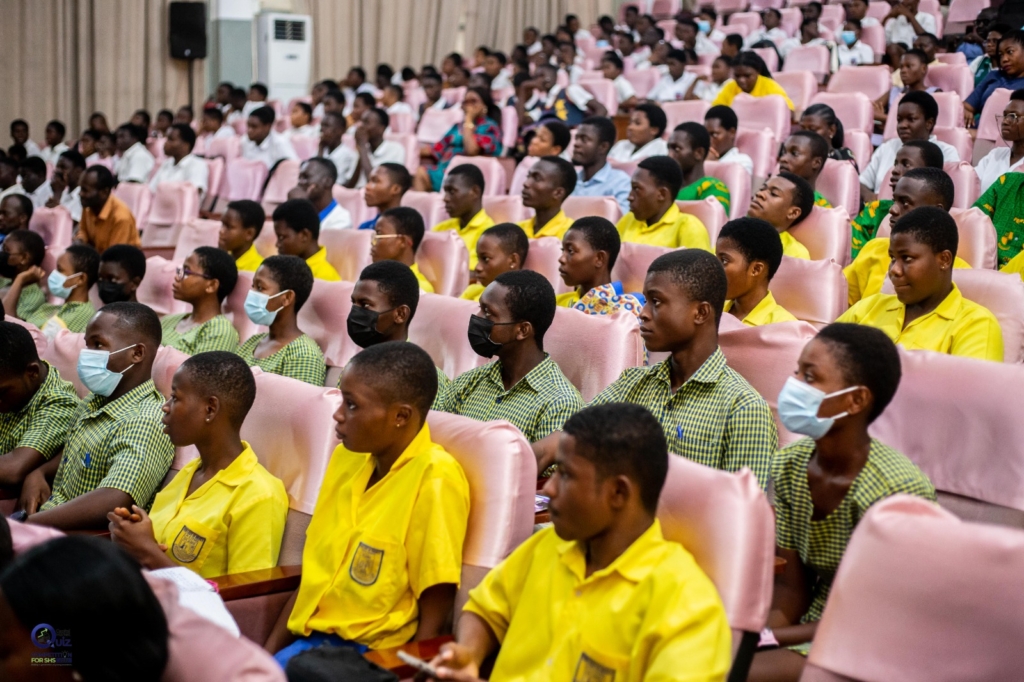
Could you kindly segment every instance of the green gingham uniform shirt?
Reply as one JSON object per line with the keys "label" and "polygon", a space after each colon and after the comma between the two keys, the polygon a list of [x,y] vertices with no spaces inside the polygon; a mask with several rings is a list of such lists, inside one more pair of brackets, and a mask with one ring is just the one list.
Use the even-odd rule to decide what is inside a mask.
{"label": "green gingham uniform shirt", "polygon": [[164,401],[150,379],[114,401],[91,393],[81,401],[73,418],[63,456],[54,480],[51,497],[40,507],[41,512],[99,488],[113,488],[129,494],[138,506],[148,509],[159,486],[173,461],[174,448],[163,429],[161,407]]}
{"label": "green gingham uniform shirt", "polygon": [[726,359],[719,348],[674,394],[671,387],[670,359],[652,366],[626,369],[615,382],[594,399],[593,405],[615,402],[627,402],[640,405],[648,409],[663,426],[669,451],[704,465],[727,471],[737,471],[742,467],[751,468],[763,490],[767,484],[772,458],[778,446],[777,430],[770,408],[761,396],[737,373],[726,365]]}
{"label": "green gingham uniform shirt", "polygon": [[[779,547],[798,552],[803,564],[813,570],[816,578],[812,590],[813,602],[799,622],[808,623],[820,620],[837,569],[856,525],[874,502],[898,493],[905,493],[936,501],[935,489],[925,474],[903,455],[875,439],[871,440],[868,459],[838,507],[823,519],[813,519],[814,505],[807,477],[808,463],[815,451],[815,440],[804,438],[778,452],[772,464],[772,475],[776,521],[776,542]],[[809,648],[809,644],[792,648],[805,655]]]}
{"label": "green gingham uniform shirt", "polygon": [[67,302],[61,305],[53,304],[43,304],[31,315],[25,321],[42,329],[51,318],[56,317],[61,320],[69,331],[76,333],[84,333],[89,322],[96,313],[94,308],[90,302]]}
{"label": "green gingham uniform shirt", "polygon": [[[23,287],[17,303],[16,315],[19,319],[25,320],[47,302],[42,288],[36,283]],[[11,279],[0,278],[0,289],[4,289],[9,287],[13,283]]]}
{"label": "green gingham uniform shirt", "polygon": [[179,323],[190,315],[190,313],[165,316],[161,321],[162,331],[162,344],[192,355],[210,351],[218,351],[235,352],[239,344],[239,337],[237,331],[228,319],[222,315],[218,315],[204,323],[196,326],[181,334],[176,328]]}
{"label": "green gingham uniform shirt", "polygon": [[256,347],[267,334],[262,332],[251,337],[237,349],[236,353],[240,356],[251,366],[258,366],[264,371],[296,379],[317,386],[323,386],[326,376],[326,366],[324,357],[320,348],[312,338],[303,334],[280,350],[267,358],[256,358],[254,354]]}
{"label": "green gingham uniform shirt", "polygon": [[507,392],[502,381],[500,360],[465,372],[450,383],[438,410],[485,421],[502,419],[510,422],[522,431],[529,442],[535,442],[560,429],[568,418],[584,406],[579,392],[562,373],[556,363],[545,353],[545,358]]}
{"label": "green gingham uniform shirt", "polygon": [[61,378],[57,369],[43,361],[48,370],[47,377],[26,405],[17,412],[0,413],[0,455],[10,452],[18,448],[30,448],[40,453],[48,460],[63,447],[68,435],[68,428],[79,405],[79,400],[73,385]]}

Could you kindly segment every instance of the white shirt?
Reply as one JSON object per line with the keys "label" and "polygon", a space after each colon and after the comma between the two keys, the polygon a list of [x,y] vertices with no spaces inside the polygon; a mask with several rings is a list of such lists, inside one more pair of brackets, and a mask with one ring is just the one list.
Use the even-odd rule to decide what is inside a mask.
{"label": "white shirt", "polygon": [[631,83],[620,74],[612,82],[615,88],[617,100],[619,104],[623,103],[632,97],[636,96],[636,92]]}
{"label": "white shirt", "polygon": [[53,195],[53,191],[49,181],[44,181],[35,191],[28,195],[32,202],[34,210],[35,209],[43,208]]}
{"label": "white shirt", "polygon": [[87,168],[92,165],[100,161],[102,157],[100,156],[99,152],[95,152],[85,159]]}
{"label": "white shirt", "polygon": [[838,44],[838,58],[840,66],[850,66],[869,65],[874,64],[874,53],[871,47],[860,41],[859,41],[848,47],[845,43]]}
{"label": "white shirt", "polygon": [[504,68],[493,78],[491,86],[492,90],[498,90],[512,87],[512,82]]}
{"label": "white shirt", "polygon": [[414,113],[410,105],[403,101],[400,101],[393,104],[386,109],[386,113],[390,116],[396,114],[408,114],[415,119]]}
{"label": "white shirt", "polygon": [[[370,155],[372,168],[376,168],[384,163],[395,163],[404,165],[406,160],[406,155],[404,147],[395,141],[387,140],[383,140],[376,150],[373,150]],[[358,188],[365,186],[368,177],[362,172],[356,186]]]}
{"label": "white shirt", "polygon": [[694,88],[694,95],[699,99],[710,103],[715,100],[723,88],[725,83],[717,84],[710,80],[699,81]]}
{"label": "white shirt", "polygon": [[[577,84],[582,76],[584,69],[578,64],[575,63],[566,68],[563,68],[567,73],[570,84]],[[492,84],[492,89],[496,89],[496,87]]]}
{"label": "white shirt", "polygon": [[69,150],[69,146],[62,142],[53,147],[47,146],[39,151],[38,156],[48,163],[55,166],[61,154]]}
{"label": "white shirt", "polygon": [[983,193],[1004,174],[1011,172],[1024,172],[1024,157],[1010,165],[1011,147],[995,147],[988,154],[979,161],[975,169],[980,181],[981,192]]}
{"label": "white shirt", "polygon": [[[861,173],[859,178],[861,183],[876,193],[880,191],[887,172],[894,164],[897,152],[904,145],[898,137],[885,142],[877,148],[871,157],[869,163]],[[928,139],[942,150],[945,163],[960,162],[960,156],[954,147],[937,139],[934,134]]]}
{"label": "white shirt", "polygon": [[243,107],[242,111],[242,115],[247,118],[252,112],[264,106],[269,106],[267,101],[247,101]]}
{"label": "white shirt", "polygon": [[251,160],[258,160],[262,162],[269,168],[273,168],[275,164],[282,160],[289,159],[297,160],[298,157],[289,139],[285,136],[272,129],[262,143],[257,144],[246,136],[242,140],[241,147],[242,157]]}
{"label": "white shirt", "polygon": [[[886,44],[902,43],[911,48],[917,35],[911,23],[906,17],[901,15],[887,21],[885,25]],[[930,14],[918,11],[915,18],[920,25],[927,33],[936,34],[936,26],[934,17]]]}
{"label": "white shirt", "polygon": [[799,47],[807,47],[817,45],[825,45],[826,41],[821,38],[817,38],[813,39],[806,44],[802,43],[800,37],[795,37],[787,40],[779,46],[779,53],[783,58],[787,57],[792,50]]}
{"label": "white shirt", "polygon": [[528,56],[533,56],[539,52],[544,48],[541,42],[539,40],[532,44],[527,47],[527,52]]}
{"label": "white shirt", "polygon": [[313,107],[311,115],[313,119],[318,120],[322,118],[325,112],[325,108],[322,102]]}
{"label": "white shirt", "polygon": [[80,187],[76,186],[73,190],[69,190],[66,186],[63,192],[60,201],[61,205],[69,212],[74,222],[80,222],[82,213],[82,205],[80,199]]}
{"label": "white shirt", "polygon": [[242,111],[234,110],[226,114],[225,119],[225,123],[233,127],[234,122],[241,120],[247,120],[248,117]]}
{"label": "white shirt", "polygon": [[588,30],[581,28],[574,34],[574,40],[585,39],[593,39],[593,34]]}
{"label": "white shirt", "polygon": [[343,143],[340,143],[335,149],[321,155],[322,157],[331,161],[335,166],[337,170],[337,184],[345,184],[352,176],[358,164],[359,156],[357,152]]}
{"label": "white shirt", "polygon": [[10,195],[19,194],[28,196],[20,183],[16,183],[7,189],[0,192],[0,203],[5,198]]}
{"label": "white shirt", "polygon": [[231,125],[223,124],[213,135],[213,139],[222,139],[236,136],[235,130]]}
{"label": "white shirt", "polygon": [[297,136],[308,137],[319,137],[319,129],[311,124],[307,124],[294,129],[294,127],[287,129],[284,134],[290,139]]}
{"label": "white shirt", "polygon": [[665,102],[670,101],[683,100],[691,85],[696,81],[697,75],[693,73],[684,71],[679,80],[673,79],[671,75],[664,75],[647,94],[646,98],[653,101]]}
{"label": "white shirt", "polygon": [[656,138],[638,149],[634,144],[625,139],[617,142],[610,150],[607,158],[617,161],[638,161],[651,156],[668,155],[667,142],[660,138]]}
{"label": "white shirt", "polygon": [[[535,91],[533,96],[526,106],[527,114],[534,121],[539,120],[543,109],[549,109],[553,106],[558,94],[563,89],[556,84],[548,93],[546,97],[542,97],[539,91]],[[565,88],[566,98],[585,113],[587,104],[595,98],[581,86],[571,84]]]}
{"label": "white shirt", "polygon": [[749,175],[753,175],[753,163],[751,157],[739,151],[737,147],[733,146],[728,152],[719,158],[719,162],[726,163],[732,163],[740,165]]}
{"label": "white shirt", "polygon": [[146,183],[155,165],[155,159],[142,142],[136,142],[125,151],[115,166],[115,173],[119,182],[133,182]]}
{"label": "white shirt", "polygon": [[23,146],[25,147],[27,156],[39,156],[41,151],[38,145],[32,139],[28,139]]}
{"label": "white shirt", "polygon": [[208,185],[209,167],[205,161],[190,153],[183,157],[176,165],[172,156],[164,160],[150,182],[150,189],[155,193],[159,184],[167,182],[186,182],[191,184],[199,190],[200,196],[205,195]]}
{"label": "white shirt", "polygon": [[780,26],[769,30],[766,30],[762,27],[747,36],[744,40],[744,44],[747,49],[751,48],[755,43],[767,40],[778,44],[790,38]]}
{"label": "white shirt", "polygon": [[353,225],[350,213],[344,208],[340,204],[336,204],[327,216],[320,221],[320,230],[330,230],[351,229]]}

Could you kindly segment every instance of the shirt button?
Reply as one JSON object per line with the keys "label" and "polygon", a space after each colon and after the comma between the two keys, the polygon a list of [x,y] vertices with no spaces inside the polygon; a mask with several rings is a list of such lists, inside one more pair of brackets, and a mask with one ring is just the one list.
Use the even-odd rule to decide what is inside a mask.
{"label": "shirt button", "polygon": [[578,597],[580,597],[582,593],[581,594],[581,590],[576,590],[575,592],[575,596]]}

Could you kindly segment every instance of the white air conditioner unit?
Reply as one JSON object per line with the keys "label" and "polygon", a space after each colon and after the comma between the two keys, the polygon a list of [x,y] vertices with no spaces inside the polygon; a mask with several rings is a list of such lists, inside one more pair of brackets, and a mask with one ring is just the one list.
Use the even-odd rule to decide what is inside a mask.
{"label": "white air conditioner unit", "polygon": [[257,18],[257,79],[266,85],[271,99],[278,99],[286,103],[293,98],[308,95],[310,88],[312,25],[310,16],[278,13],[260,13]]}

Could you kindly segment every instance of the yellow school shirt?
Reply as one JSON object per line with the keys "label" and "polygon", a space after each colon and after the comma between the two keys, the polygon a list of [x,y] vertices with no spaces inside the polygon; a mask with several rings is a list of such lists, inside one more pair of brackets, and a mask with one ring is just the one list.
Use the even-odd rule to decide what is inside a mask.
{"label": "yellow school shirt", "polygon": [[334,267],[327,261],[326,251],[326,247],[321,247],[316,253],[309,257],[306,261],[312,271],[314,278],[329,281],[340,281],[341,279]]}
{"label": "yellow school shirt", "polygon": [[331,457],[312,518],[306,533],[301,584],[287,626],[293,633],[307,636],[314,631],[334,634],[376,649],[407,643],[417,631],[419,597],[429,586],[460,583],[463,547],[470,503],[468,482],[459,463],[439,445],[433,443],[426,424],[384,477],[367,490],[376,463],[370,454],[351,452],[339,444]]}
{"label": "yellow school shirt", "polygon": [[[888,253],[890,238],[875,238],[865,244],[852,263],[844,268],[843,272],[848,284],[848,301],[850,306],[867,297],[880,293],[887,277],[891,260]],[[957,269],[970,269],[970,265],[956,256],[953,267]]]}
{"label": "yellow school shirt", "polygon": [[635,218],[632,211],[621,218],[617,226],[622,242],[630,242],[672,248],[697,248],[712,252],[709,235],[705,226],[697,217],[681,212],[674,202],[657,223],[650,225]]}
{"label": "yellow school shirt", "polygon": [[494,220],[482,209],[462,228],[458,218],[452,218],[433,226],[433,231],[441,232],[451,230],[455,230],[464,241],[469,253],[469,269],[473,270],[477,263],[476,244],[484,231],[495,225]]}
{"label": "yellow school shirt", "polygon": [[[749,94],[754,97],[763,97],[769,95],[778,95],[784,98],[790,110],[795,110],[794,105],[783,87],[774,80],[764,76],[758,76],[754,87]],[[711,106],[722,105],[731,106],[735,97],[743,92],[734,79],[730,79],[726,82],[713,102]]]}
{"label": "yellow school shirt", "polygon": [[486,576],[470,594],[465,609],[486,621],[502,645],[490,679],[494,682],[555,682],[585,680],[636,682],[644,680],[723,681],[731,663],[731,636],[724,608],[713,584],[682,545],[665,540],[658,520],[609,566],[586,577],[585,549],[579,542],[559,539],[552,527],[536,533]]}
{"label": "yellow school shirt", "polygon": [[[771,292],[768,292],[766,296],[742,319],[742,323],[747,326],[754,327],[783,322],[797,321],[796,317],[776,302]],[[729,312],[734,301],[727,301],[724,308],[725,312]]]}
{"label": "yellow school shirt", "polygon": [[466,300],[479,301],[479,299],[486,287],[478,283],[473,283],[468,286],[465,291],[461,294],[460,298]]}
{"label": "yellow school shirt", "polygon": [[556,295],[556,305],[560,307],[572,307],[579,299],[579,293],[574,289],[572,291]]}
{"label": "yellow school shirt", "polygon": [[178,564],[194,571],[205,578],[276,567],[290,500],[283,484],[262,466],[248,443],[243,442],[244,450],[229,466],[219,472],[186,497],[192,479],[202,462],[198,457],[187,463],[155,497],[150,514],[156,541],[167,546],[166,555]]}
{"label": "yellow school shirt", "polygon": [[954,283],[951,293],[931,312],[915,320],[904,328],[905,307],[895,295],[877,294],[864,299],[844,313],[837,321],[861,324],[878,328],[897,344],[909,350],[928,350],[953,355],[1002,362],[1004,358],[1003,340],[1000,326],[994,315],[986,308],[963,297]]}
{"label": "yellow school shirt", "polygon": [[262,263],[264,259],[259,253],[253,244],[242,256],[235,260],[238,271],[244,271],[255,272]]}
{"label": "yellow school shirt", "polygon": [[807,248],[787,231],[782,231],[780,236],[783,246],[783,255],[808,260],[812,260]]}
{"label": "yellow school shirt", "polygon": [[553,218],[539,230],[536,230],[535,221],[536,217],[517,223],[522,228],[529,238],[551,237],[555,237],[561,240],[568,229],[575,221],[560,210],[558,214]]}
{"label": "yellow school shirt", "polygon": [[410,268],[415,275],[419,283],[419,286],[422,292],[427,293],[435,293],[434,287],[430,282],[420,271],[416,263],[414,263]]}

